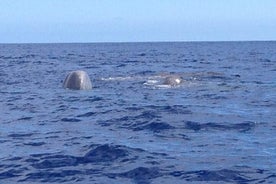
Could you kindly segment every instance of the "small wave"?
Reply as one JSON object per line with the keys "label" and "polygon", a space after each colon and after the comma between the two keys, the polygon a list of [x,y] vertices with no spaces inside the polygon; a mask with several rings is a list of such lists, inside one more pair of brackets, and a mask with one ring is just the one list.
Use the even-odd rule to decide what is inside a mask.
{"label": "small wave", "polygon": [[129,178],[133,180],[137,183],[149,183],[150,181],[151,180],[162,176],[163,175],[159,170],[157,167],[153,167],[149,168],[145,167],[138,167],[136,168],[126,172],[120,173],[111,173],[107,174],[109,177],[114,178],[118,177]]}
{"label": "small wave", "polygon": [[196,131],[203,130],[223,130],[227,131],[232,130],[236,130],[240,132],[245,132],[250,130],[254,128],[255,127],[255,123],[253,122],[246,122],[234,124],[226,123],[221,124],[215,123],[201,123],[189,121],[188,121],[186,122],[185,123],[185,127],[186,129],[190,129]]}
{"label": "small wave", "polygon": [[82,101],[93,102],[101,101],[104,99],[100,97],[90,97]]}
{"label": "small wave", "polygon": [[8,135],[8,137],[17,138],[31,137],[31,136],[35,134],[29,133],[16,133]]}
{"label": "small wave", "polygon": [[82,119],[72,118],[62,118],[61,121],[66,122],[80,122],[81,120]]}
{"label": "small wave", "polygon": [[90,169],[85,171],[85,172],[77,170],[68,170],[70,169],[66,170],[48,171],[47,170],[38,172],[30,173],[25,176],[27,177],[18,181],[21,182],[46,182],[55,183],[74,182],[79,182],[83,180],[81,177],[82,175],[89,174],[94,174],[99,173],[99,171],[94,169]]}
{"label": "small wave", "polygon": [[93,116],[97,113],[93,112],[89,112],[76,116],[79,117],[88,117]]}
{"label": "small wave", "polygon": [[24,143],[24,145],[31,146],[41,146],[47,143],[43,142],[30,142],[28,143]]}
{"label": "small wave", "polygon": [[76,166],[80,164],[94,163],[111,162],[112,162],[120,158],[123,158],[129,155],[129,153],[125,147],[120,146],[116,146],[105,144],[104,145],[100,145],[93,149],[89,151],[83,156],[77,157],[79,156],[63,155],[43,155],[45,154],[37,155],[33,155],[33,159],[28,159],[27,162],[31,162],[31,164],[34,168],[38,169],[55,168],[72,166]]}
{"label": "small wave", "polygon": [[30,120],[34,117],[23,117],[18,119],[19,121],[22,120]]}
{"label": "small wave", "polygon": [[115,67],[119,68],[124,67],[128,65],[125,64],[120,64]]}
{"label": "small wave", "polygon": [[13,169],[9,169],[11,170],[5,171],[0,173],[0,179],[6,179],[20,176],[21,175],[17,174],[17,171]]}
{"label": "small wave", "polygon": [[146,53],[141,53],[139,54],[137,55],[139,56],[146,56]]}
{"label": "small wave", "polygon": [[246,183],[251,182],[256,180],[249,179],[251,178],[245,176],[239,171],[230,170],[226,169],[221,169],[223,170],[214,170],[216,171],[205,170],[193,171],[187,172],[179,171],[175,171],[169,174],[175,177],[180,177],[184,179],[184,177],[186,181],[191,181],[189,182],[198,181],[210,182],[212,181],[221,182],[242,183]]}
{"label": "small wave", "polygon": [[33,160],[31,161],[35,163],[33,163],[32,166],[37,169],[55,168],[56,168],[68,166],[75,166],[81,163],[81,162],[80,158],[72,156],[64,155],[54,155],[52,156],[48,156],[41,159],[39,159],[43,161],[36,162],[39,160]]}
{"label": "small wave", "polygon": [[83,156],[83,161],[86,162],[108,162],[113,161],[119,158],[124,157],[128,155],[128,152],[124,149],[119,146],[104,145],[100,145],[102,146],[99,146],[85,154],[84,158]]}

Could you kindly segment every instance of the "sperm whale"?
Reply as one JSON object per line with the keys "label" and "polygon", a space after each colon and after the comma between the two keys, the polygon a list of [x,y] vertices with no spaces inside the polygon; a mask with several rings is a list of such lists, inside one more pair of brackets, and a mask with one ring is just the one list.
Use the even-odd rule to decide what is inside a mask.
{"label": "sperm whale", "polygon": [[169,76],[165,78],[163,84],[173,86],[177,86],[178,85],[182,82],[182,78],[179,76],[175,76],[177,75],[173,76]]}
{"label": "sperm whale", "polygon": [[76,90],[88,90],[92,89],[92,84],[90,79],[88,75],[85,71],[77,70],[78,71],[73,71],[68,74],[65,79],[63,83],[63,87],[66,88]]}

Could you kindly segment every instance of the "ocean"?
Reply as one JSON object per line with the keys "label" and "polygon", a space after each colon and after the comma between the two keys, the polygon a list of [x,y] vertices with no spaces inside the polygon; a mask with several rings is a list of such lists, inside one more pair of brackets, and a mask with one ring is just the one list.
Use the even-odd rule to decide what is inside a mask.
{"label": "ocean", "polygon": [[[1,145],[0,160],[0,183],[136,183],[140,184],[179,183],[276,183],[276,42],[161,42],[159,43],[100,43],[44,44],[0,44],[0,141]],[[90,77],[93,85],[93,90],[71,90],[62,88],[62,83],[68,73],[74,70],[85,70]],[[174,86],[161,84],[165,76],[177,75],[183,79],[181,84]]]}

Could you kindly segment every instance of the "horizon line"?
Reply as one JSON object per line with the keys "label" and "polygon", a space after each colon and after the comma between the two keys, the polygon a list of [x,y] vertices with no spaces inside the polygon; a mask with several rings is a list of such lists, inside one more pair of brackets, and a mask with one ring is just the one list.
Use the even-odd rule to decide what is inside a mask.
{"label": "horizon line", "polygon": [[206,43],[223,42],[275,42],[276,40],[201,40],[203,41],[196,40],[192,40],[190,41],[100,41],[84,42],[80,41],[68,42],[4,42],[0,42],[0,44],[118,44],[135,43],[197,43],[202,42]]}

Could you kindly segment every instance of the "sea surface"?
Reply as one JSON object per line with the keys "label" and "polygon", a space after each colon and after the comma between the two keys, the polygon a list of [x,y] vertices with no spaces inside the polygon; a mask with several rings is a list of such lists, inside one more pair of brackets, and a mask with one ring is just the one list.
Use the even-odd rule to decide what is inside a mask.
{"label": "sea surface", "polygon": [[[167,43],[120,43],[54,44],[0,44],[0,183],[85,183],[119,183],[156,184],[165,183],[276,183],[276,42],[169,42]],[[84,70],[90,75],[94,89],[85,91],[64,89],[62,83],[68,73],[74,70]],[[180,76],[184,81],[176,86],[163,85],[164,78],[173,75]]]}

